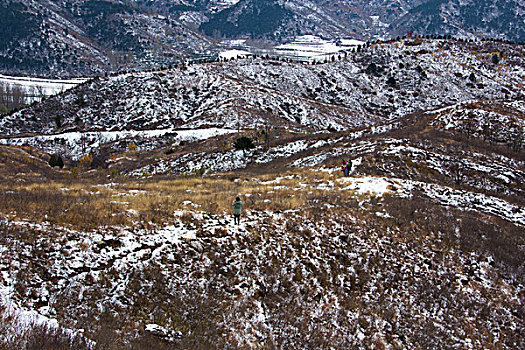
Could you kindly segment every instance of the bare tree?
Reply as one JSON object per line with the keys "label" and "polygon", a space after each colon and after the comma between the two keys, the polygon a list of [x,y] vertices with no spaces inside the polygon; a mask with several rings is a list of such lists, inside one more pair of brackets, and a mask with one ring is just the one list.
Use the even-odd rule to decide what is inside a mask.
{"label": "bare tree", "polygon": [[273,128],[269,121],[266,121],[266,122],[263,128],[264,142],[264,148],[267,149],[269,148],[271,139],[272,138]]}
{"label": "bare tree", "polygon": [[461,168],[462,168],[462,163],[458,161],[451,161],[449,169],[450,169],[451,176],[453,181],[458,185],[462,183],[464,176],[464,175]]}
{"label": "bare tree", "polygon": [[26,105],[28,100],[28,96],[25,90],[20,86],[16,85],[12,86],[7,83],[0,83],[0,104],[4,105],[8,110],[12,110]]}
{"label": "bare tree", "polygon": [[489,122],[487,121],[486,120],[482,126],[482,130],[483,140],[486,141],[491,139],[491,126]]}
{"label": "bare tree", "polygon": [[26,104],[27,97],[25,92],[21,86],[16,85],[11,88],[11,91],[12,109],[16,109],[21,107]]}
{"label": "bare tree", "polygon": [[6,114],[9,112],[7,99],[6,90],[6,84],[2,83],[0,83],[0,115]]}
{"label": "bare tree", "polygon": [[36,86],[35,89],[36,90],[35,95],[35,99],[38,99],[36,100],[41,101],[45,99],[46,97],[45,91],[43,86]]}
{"label": "bare tree", "polygon": [[4,82],[0,82],[0,104],[5,105],[3,106],[7,107],[7,86]]}
{"label": "bare tree", "polygon": [[491,122],[491,129],[489,137],[489,141],[491,145],[499,141],[502,128],[501,122],[498,120],[493,120],[495,121]]}
{"label": "bare tree", "polygon": [[512,148],[515,152],[520,152],[521,148],[523,147],[524,129],[519,127],[517,127],[514,131],[511,136],[511,140]]}
{"label": "bare tree", "polygon": [[88,144],[89,142],[88,137],[86,133],[81,131],[80,143],[81,151],[82,155],[86,154],[86,152],[88,148]]}
{"label": "bare tree", "polygon": [[469,113],[467,118],[463,126],[464,131],[467,137],[467,139],[470,139],[471,135],[472,137],[476,131],[476,126],[477,128],[476,121],[473,115]]}

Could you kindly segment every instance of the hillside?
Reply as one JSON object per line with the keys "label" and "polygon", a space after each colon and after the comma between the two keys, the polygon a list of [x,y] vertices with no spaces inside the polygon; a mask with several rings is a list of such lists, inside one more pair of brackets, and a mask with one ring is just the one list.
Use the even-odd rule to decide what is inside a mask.
{"label": "hillside", "polygon": [[522,45],[493,42],[476,43],[453,40],[431,40],[406,39],[391,43],[372,45],[357,52],[346,52],[332,57],[327,63],[300,64],[262,58],[177,67],[170,70],[118,75],[91,80],[74,89],[1,119],[0,133],[4,135],[23,133],[56,133],[76,131],[102,131],[167,129],[204,127],[243,128],[263,125],[269,120],[277,125],[301,131],[340,130],[384,123],[416,111],[474,100],[487,100],[522,99],[522,89],[525,72]]}
{"label": "hillside", "polygon": [[[315,34],[327,37],[352,37],[356,39],[373,40],[403,36],[410,32],[421,35],[451,35],[469,38],[479,37],[494,38],[523,42],[525,38],[523,3],[515,0],[502,2],[493,0],[474,1],[442,0],[400,0],[374,1],[308,0],[304,1],[290,0],[279,1],[273,0],[241,0],[232,6],[210,15],[210,19],[200,25],[205,32],[218,38],[222,36],[231,37],[247,35],[253,38],[264,37],[280,41],[298,35]],[[258,25],[253,25],[254,21],[253,13],[257,14]]]}
{"label": "hillside", "polygon": [[[44,339],[55,339],[53,345],[67,346],[71,330],[82,329],[71,347],[86,348],[87,338],[102,348],[263,348],[269,346],[301,348],[339,348],[368,346],[484,348],[493,344],[510,349],[523,348],[523,278],[525,209],[523,201],[524,157],[485,142],[468,141],[465,135],[439,132],[426,123],[382,135],[353,139],[344,136],[334,145],[305,150],[284,161],[291,167],[286,171],[276,156],[268,168],[254,165],[238,173],[163,178],[141,171],[129,178],[120,175],[147,160],[147,152],[129,151],[115,158],[109,169],[88,173],[80,166],[33,178],[17,174],[25,182],[7,181],[2,184],[2,301],[8,320],[1,324],[14,348],[39,334]],[[163,158],[173,160],[185,158],[178,152],[199,152],[195,164],[204,164],[207,153],[213,154],[218,144],[211,142],[186,145]],[[231,199],[240,194],[246,210],[240,227],[234,226],[228,214]],[[307,142],[298,140],[260,154],[267,157]],[[352,159],[351,177],[342,177],[339,172],[340,159]],[[50,328],[20,326],[38,315],[39,322]],[[59,320],[59,337],[45,336],[53,333],[53,319]],[[218,171],[225,158],[214,160]],[[453,161],[461,161],[465,166],[455,169]]]}
{"label": "hillside", "polygon": [[[207,22],[201,24],[200,29],[204,31],[207,35],[218,37],[235,37],[248,36],[254,38],[258,38],[270,36],[277,31],[284,23],[292,20],[293,13],[282,6],[276,1],[270,0],[259,0],[255,1],[247,0],[241,0],[235,5],[216,14]],[[283,38],[274,37],[278,42]],[[254,23],[259,23],[255,27]]]}
{"label": "hillside", "polygon": [[85,1],[18,1],[2,0],[0,4],[0,15],[3,19],[0,25],[0,69],[3,73],[41,75],[52,77],[71,77],[100,75],[106,72],[132,68],[140,70],[169,65],[182,60],[188,56],[206,53],[207,48],[216,46],[211,40],[176,21],[152,12],[131,2],[89,0]]}
{"label": "hillside", "polygon": [[523,42],[525,37],[525,29],[522,24],[524,19],[524,4],[519,1],[507,1],[503,2],[491,0],[473,1],[475,0],[459,1],[434,0],[423,2],[407,11],[394,25],[397,32],[402,34],[407,30],[417,33],[434,33],[456,35],[469,35],[466,33],[483,33],[487,37],[497,38]]}
{"label": "hillside", "polygon": [[[254,349],[277,348],[303,349],[404,348],[519,349],[525,347],[525,158],[524,154],[525,104],[521,90],[524,76],[522,45],[411,38],[372,46],[314,65],[259,58],[192,65],[160,71],[122,74],[94,79],[1,119],[0,172],[0,348],[125,349]],[[238,195],[244,203],[240,226],[233,225],[232,202]],[[48,165],[51,154],[64,157],[64,168]],[[237,147],[242,136],[252,139],[255,148]],[[350,160],[349,176],[342,176],[342,160]]]}
{"label": "hillside", "polygon": [[1,0],[0,5],[0,73],[10,75],[44,76],[49,78],[90,77],[125,70],[148,70],[171,66],[187,59],[215,59],[220,51],[235,45],[224,39],[237,39],[248,40],[248,48],[253,51],[267,50],[279,44],[291,42],[301,35],[316,35],[332,41],[347,38],[370,41],[401,37],[411,33],[423,36],[453,36],[465,39],[483,39],[492,38],[506,41],[525,42],[523,4],[517,0],[501,2],[493,0],[475,1],[446,0],[442,1],[400,0],[379,1],[303,0],[232,0],[120,1],[92,0],[57,1],[39,0]]}

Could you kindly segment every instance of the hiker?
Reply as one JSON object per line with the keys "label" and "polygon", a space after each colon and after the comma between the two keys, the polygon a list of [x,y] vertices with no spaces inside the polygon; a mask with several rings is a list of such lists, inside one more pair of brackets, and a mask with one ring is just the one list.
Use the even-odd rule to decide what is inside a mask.
{"label": "hiker", "polygon": [[235,224],[239,225],[240,221],[241,211],[242,207],[242,203],[239,197],[236,197],[235,201],[232,204],[233,208],[234,224]]}
{"label": "hiker", "polygon": [[344,174],[344,176],[349,176],[349,175],[351,168],[351,161],[349,161],[343,160],[343,166],[342,170]]}
{"label": "hiker", "polygon": [[348,160],[346,166],[346,170],[345,175],[348,176],[349,176],[350,172],[352,168],[352,161],[350,160]]}

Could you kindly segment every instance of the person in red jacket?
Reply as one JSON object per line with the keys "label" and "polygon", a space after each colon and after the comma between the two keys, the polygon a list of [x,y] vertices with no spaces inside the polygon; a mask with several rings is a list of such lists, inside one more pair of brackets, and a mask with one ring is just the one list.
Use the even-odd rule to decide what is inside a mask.
{"label": "person in red jacket", "polygon": [[349,173],[351,169],[351,162],[349,161],[343,160],[343,165],[342,170],[344,174],[344,176],[349,176]]}

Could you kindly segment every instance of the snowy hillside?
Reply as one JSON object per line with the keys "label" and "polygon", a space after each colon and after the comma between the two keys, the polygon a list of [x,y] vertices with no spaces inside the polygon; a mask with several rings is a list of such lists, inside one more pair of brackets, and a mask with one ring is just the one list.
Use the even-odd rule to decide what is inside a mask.
{"label": "snowy hillside", "polygon": [[444,35],[454,35],[470,37],[478,36],[482,33],[486,37],[511,40],[521,42],[525,40],[525,29],[523,25],[525,18],[525,4],[521,1],[507,1],[503,2],[492,0],[447,0],[445,1],[421,1],[415,6],[411,8],[396,21],[391,23],[391,28],[395,30],[402,35],[408,31],[416,33],[432,33]]}
{"label": "snowy hillside", "polygon": [[98,75],[106,72],[132,68],[140,70],[166,66],[192,55],[205,54],[207,50],[215,46],[212,40],[184,25],[175,19],[170,19],[141,6],[136,2],[81,0],[70,1],[20,0],[14,1],[8,0],[0,2],[0,13],[4,19],[0,25],[0,70],[10,75],[42,75],[55,78]]}
{"label": "snowy hillside", "polygon": [[[93,343],[145,349],[181,349],[199,346],[246,348],[273,346],[303,349],[387,346],[402,348],[424,347],[482,349],[496,342],[504,349],[522,348],[521,333],[525,326],[523,311],[523,277],[525,212],[521,185],[525,177],[523,161],[471,153],[462,158],[469,164],[466,181],[456,184],[448,173],[447,157],[454,155],[454,147],[435,148],[437,143],[384,138],[382,142],[371,137],[334,148],[323,142],[319,147],[339,154],[313,167],[258,174],[174,178],[145,180],[145,173],[133,180],[99,178],[91,182],[60,180],[60,170],[52,184],[2,184],[2,238],[0,306],[1,328],[8,330],[0,340],[8,344],[25,344],[39,334],[65,348],[87,349]],[[245,209],[240,226],[234,226],[229,214],[233,197],[241,196]],[[350,177],[341,177],[338,167],[340,157],[351,157],[353,165]],[[470,188],[470,179],[484,179],[485,189]],[[29,317],[49,327],[26,324]],[[138,155],[130,152],[125,157],[131,160]],[[58,330],[60,337],[45,337]]]}
{"label": "snowy hillside", "polygon": [[193,59],[212,59],[222,48],[217,42],[226,39],[249,40],[254,50],[292,42],[301,35],[315,35],[332,40],[348,38],[366,41],[384,40],[412,33],[423,36],[452,36],[471,39],[491,38],[521,42],[525,40],[523,2],[518,0],[496,1],[451,0],[435,1],[409,0],[364,1],[322,0],[173,0],[134,1],[64,0],[57,1],[37,0],[2,0],[0,6],[0,72],[11,75],[36,75],[57,78],[100,75],[108,72],[157,69],[175,64],[189,57]]}
{"label": "snowy hillside", "polygon": [[[260,57],[177,67],[167,70],[114,75],[90,80],[0,120],[0,349],[245,349],[525,349],[525,105],[522,89],[525,76],[523,45],[411,38],[387,43],[377,43],[309,64]],[[233,223],[231,202],[239,196],[243,204],[240,226]],[[346,161],[348,177],[341,170]]]}
{"label": "snowy hillside", "polygon": [[[261,57],[224,62],[185,66],[163,71],[126,74],[91,80],[75,89],[0,120],[0,132],[4,135],[40,132],[142,130],[177,128],[215,127],[236,129],[253,128],[268,122],[297,130],[346,130],[386,122],[416,111],[474,100],[496,100],[522,98],[521,88],[525,74],[522,46],[496,43],[474,43],[451,40],[427,40],[408,39],[388,44],[376,44],[356,52],[346,52],[331,57],[327,63],[307,64],[290,63]],[[500,57],[498,63],[493,63],[494,51]]]}
{"label": "snowy hillside", "polygon": [[[371,40],[403,36],[410,32],[422,35],[453,35],[465,38],[477,38],[482,37],[504,39],[520,42],[524,42],[524,6],[521,1],[515,0],[501,2],[492,0],[472,1],[445,0],[439,1],[409,0],[364,1],[360,0],[349,1],[333,0],[284,0],[280,1],[260,0],[243,0],[228,8],[208,16],[209,20],[200,26],[210,35],[231,37],[247,35],[253,38],[262,37],[280,40],[300,35],[315,34],[330,38],[350,36],[358,39]],[[255,25],[252,8],[257,10],[259,25]]]}

